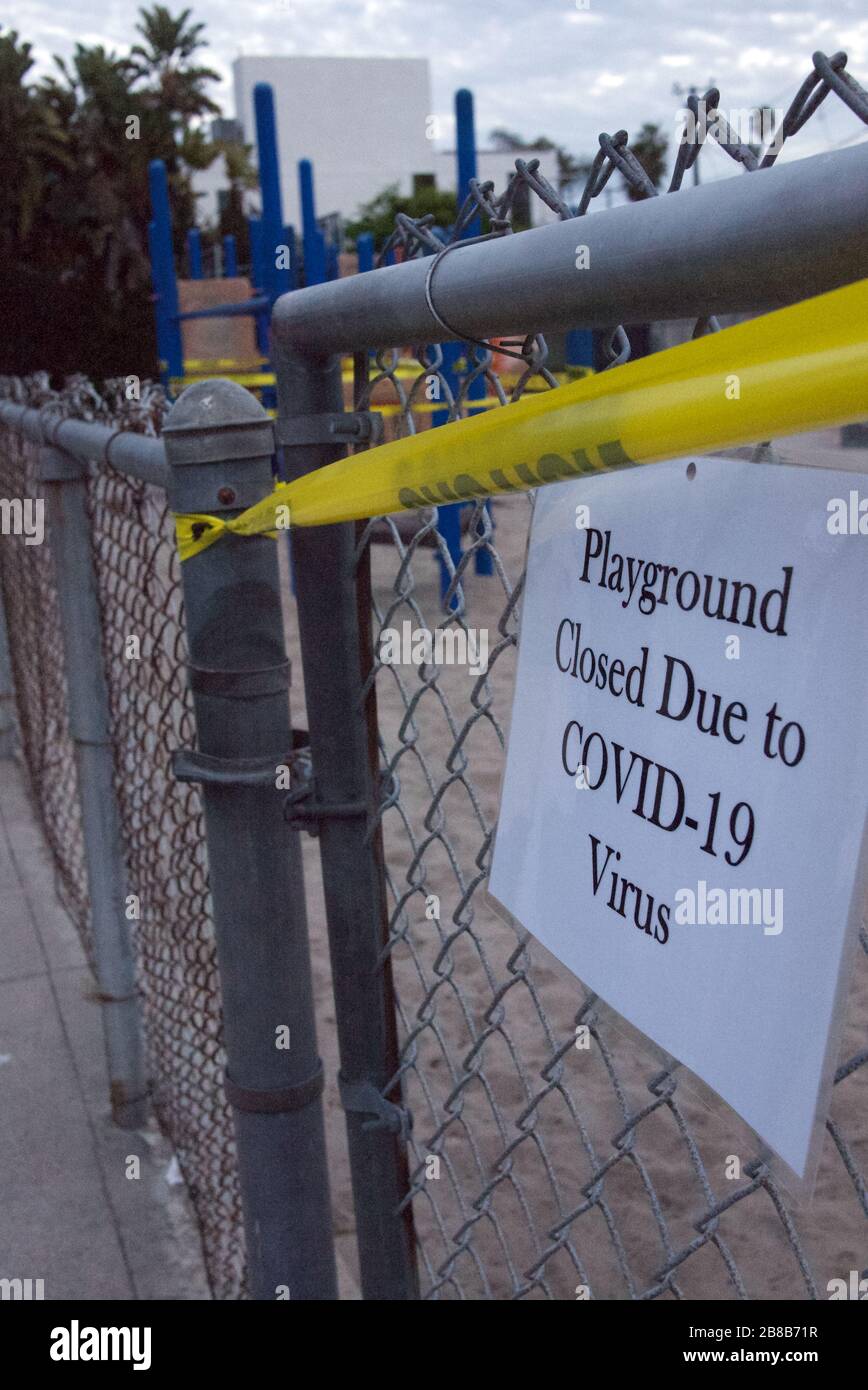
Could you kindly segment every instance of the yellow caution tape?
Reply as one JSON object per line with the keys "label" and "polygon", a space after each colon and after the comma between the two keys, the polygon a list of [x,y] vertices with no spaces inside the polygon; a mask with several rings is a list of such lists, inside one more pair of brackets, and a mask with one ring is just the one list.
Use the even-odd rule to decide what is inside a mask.
{"label": "yellow caution tape", "polygon": [[261,356],[249,359],[185,359],[184,366],[186,371],[199,375],[234,370],[245,372],[258,369],[268,365],[268,359]]}
{"label": "yellow caution tape", "polygon": [[274,385],[276,378],[272,372],[261,372],[234,370],[223,370],[218,367],[202,372],[190,372],[182,377],[172,377],[169,382],[171,393],[176,395],[187,386],[197,384],[203,380],[218,373],[222,376],[227,376],[238,384],[248,388]]}
{"label": "yellow caution tape", "polygon": [[[248,536],[281,530],[288,514],[293,527],[336,523],[439,504],[516,492],[570,478],[768,439],[778,435],[856,421],[868,416],[868,279],[555,390],[525,398],[503,410],[485,412],[338,461],[290,483],[279,484],[270,495],[228,523],[212,517],[177,518],[182,560],[211,544],[225,530]],[[190,521],[210,524],[194,538]]]}
{"label": "yellow caution tape", "polygon": [[[176,539],[180,558],[182,562],[210,546],[226,532],[244,535],[258,534],[275,539],[288,528],[289,509],[286,503],[277,502],[275,509],[276,517],[272,521],[270,530],[260,525],[252,532],[246,524],[248,511],[233,519],[207,514],[175,514]],[[286,486],[278,483],[275,492]],[[281,506],[286,515],[286,521],[279,510]]]}

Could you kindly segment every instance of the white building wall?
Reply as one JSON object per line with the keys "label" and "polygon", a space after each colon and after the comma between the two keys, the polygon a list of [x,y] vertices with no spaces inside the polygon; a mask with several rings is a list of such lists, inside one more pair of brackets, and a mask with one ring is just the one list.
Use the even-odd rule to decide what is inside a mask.
{"label": "white building wall", "polygon": [[[229,189],[229,182],[224,155],[220,154],[207,169],[193,171],[191,180],[193,190],[196,196],[196,222],[198,226],[216,225],[219,217],[219,205],[218,192]],[[259,190],[244,190],[242,197],[244,209],[248,216],[258,215],[260,204]]]}
{"label": "white building wall", "polygon": [[233,64],[237,118],[242,122],[246,142],[255,145],[253,89],[257,82],[269,82],[274,89],[284,218],[300,228],[297,164],[302,157],[312,160],[317,214],[341,213],[347,220],[356,216],[358,209],[389,185],[397,182],[403,195],[412,192],[412,176],[417,173],[435,173],[438,158],[425,134],[431,107],[429,62],[425,59],[240,56]]}

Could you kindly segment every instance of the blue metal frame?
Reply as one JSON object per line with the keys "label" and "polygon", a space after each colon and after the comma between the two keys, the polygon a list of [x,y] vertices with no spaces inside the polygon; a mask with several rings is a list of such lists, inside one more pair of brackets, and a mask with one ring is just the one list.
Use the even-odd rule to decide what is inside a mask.
{"label": "blue metal frame", "polygon": [[374,268],[374,243],[372,233],[362,233],[357,237],[356,246],[359,272],[366,272]]}
{"label": "blue metal frame", "polygon": [[[468,89],[460,89],[455,95],[457,177],[457,204],[459,211],[470,191],[470,180],[477,177],[477,167],[473,95]],[[462,557],[461,536],[461,503],[440,507],[438,513],[438,528],[447,546],[453,565],[457,568]],[[462,359],[467,359],[469,348],[461,343],[443,343],[443,374],[452,392],[457,395],[461,384],[461,375],[456,369]],[[477,549],[475,556],[476,574],[489,575],[493,572],[492,558],[487,550]],[[470,384],[467,394],[468,401],[485,399],[486,381],[481,375]],[[478,217],[470,222],[462,234],[463,240],[480,234],[480,221]],[[441,557],[441,596],[445,596],[450,582],[448,568]],[[449,411],[445,410],[433,414],[432,427],[437,427],[449,422]],[[471,409],[470,414],[480,413]]]}
{"label": "blue metal frame", "polygon": [[272,303],[291,288],[289,268],[278,264],[282,260],[281,249],[286,245],[280,185],[276,124],[273,89],[269,84],[260,82],[253,89],[262,210],[261,217],[262,291]]}
{"label": "blue metal frame", "polygon": [[225,234],[222,240],[223,250],[223,278],[234,278],[238,275],[236,239],[233,234]]}
{"label": "blue metal frame", "polygon": [[171,213],[169,200],[167,171],[164,161],[157,159],[149,163],[149,185],[153,219],[149,226],[149,241],[154,292],[157,342],[160,361],[161,380],[167,387],[170,377],[183,375],[183,355],[178,315],[178,297],[175,271]]}
{"label": "blue metal frame", "polygon": [[307,159],[301,159],[298,164],[299,191],[302,216],[302,237],[305,285],[321,284],[326,281],[326,259],[324,238],[318,227],[316,215],[312,163]]}
{"label": "blue metal frame", "polygon": [[199,280],[203,279],[201,233],[198,227],[192,227],[187,230],[186,238],[188,269],[188,275],[190,279]]}
{"label": "blue metal frame", "polygon": [[[241,303],[179,313],[179,307],[166,167],[163,161],[153,160],[149,168],[150,190],[153,219],[147,228],[153,280],[158,351],[161,364],[161,378],[165,386],[185,373],[180,323],[188,319],[250,315],[255,317],[257,350],[266,358],[270,357],[269,326],[272,307],[281,295],[298,286],[296,231],[283,223],[274,99],[270,84],[259,83],[253,88],[262,208],[261,217],[248,219],[253,297]],[[307,283],[318,283],[326,279],[327,253],[324,239],[316,224],[313,199],[313,173],[309,161],[302,161],[307,167],[303,180],[303,204],[308,212],[305,227],[305,259],[315,277]],[[189,278],[203,278],[201,232],[194,226],[186,234]],[[239,273],[235,237],[227,234],[223,239],[223,276],[232,277]],[[329,247],[332,274],[337,274],[337,250]],[[287,247],[288,257],[280,252]]]}

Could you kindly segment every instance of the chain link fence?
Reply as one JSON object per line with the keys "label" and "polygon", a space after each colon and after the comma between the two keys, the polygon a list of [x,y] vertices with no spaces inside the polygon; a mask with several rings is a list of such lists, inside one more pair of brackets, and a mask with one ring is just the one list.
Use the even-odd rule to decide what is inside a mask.
{"label": "chain link fence", "polygon": [[[173,523],[163,490],[135,481],[102,462],[92,469],[89,485],[91,535],[103,626],[104,664],[108,684],[117,793],[129,881],[140,900],[129,925],[134,935],[149,1070],[157,1119],[172,1142],[199,1220],[210,1283],[217,1298],[237,1298],[243,1289],[244,1256],[232,1120],[223,1089],[220,986],[210,914],[206,852],[198,788],[172,779],[168,765],[172,749],[194,742],[192,708],[186,678],[183,613]],[[42,823],[54,856],[60,894],[94,964],[74,751],[66,713],[68,706],[53,558],[48,541],[36,547],[3,540],[0,562],[23,753]],[[168,407],[161,388],[145,385],[138,401],[126,399],[124,381],[106,384],[102,397],[84,378],[71,379],[60,393],[41,378],[0,383],[4,396],[41,409],[48,419],[66,415],[150,434],[158,433]],[[5,429],[0,448],[0,491],[5,497],[39,498],[38,446]]]}
{"label": "chain link fence", "polygon": [[[693,1298],[824,1296],[826,1280],[865,1264],[866,1086],[868,1082],[868,935],[863,931],[851,988],[845,1049],[838,1072],[817,1194],[811,1207],[799,1214],[756,1154],[755,1143],[737,1117],[708,1102],[699,1083],[662,1063],[655,1049],[586,990],[541,946],[505,924],[486,902],[486,888],[512,685],[530,499],[494,502],[495,531],[482,504],[473,509],[462,559],[454,571],[444,543],[436,551],[453,574],[446,606],[439,601],[437,569],[425,541],[434,533],[434,515],[409,539],[390,521],[388,544],[373,546],[374,631],[463,626],[492,633],[487,674],[475,678],[458,666],[376,664],[373,672],[390,797],[381,807],[391,905],[389,948],[402,1032],[400,1075],[413,1118],[411,1187],[420,1252],[431,1296],[467,1298],[574,1297],[578,1284],[602,1298],[675,1296]],[[484,548],[494,560],[494,579],[473,574],[475,554]],[[363,547],[383,537],[373,521],[365,530]],[[577,1046],[577,1028],[589,1029],[588,1049]],[[430,920],[432,896],[438,900],[439,920]]]}
{"label": "chain link fence", "polygon": [[[652,1046],[590,994],[538,944],[504,924],[485,895],[512,687],[531,495],[464,507],[464,551],[456,565],[431,509],[412,533],[394,519],[371,521],[361,536],[359,554],[373,545],[375,653],[386,629],[487,628],[491,635],[487,674],[476,678],[457,666],[375,664],[369,679],[376,689],[388,798],[381,807],[392,908],[389,947],[402,1031],[400,1075],[413,1118],[411,1192],[428,1297],[458,1298],[631,1298],[824,1297],[827,1280],[866,1265],[868,1044],[868,936],[863,928],[850,994],[848,1024],[814,1203],[795,1213],[738,1118],[709,1103],[699,1083],[664,1064]],[[433,396],[451,421],[558,385],[543,336],[516,342],[468,345],[457,383],[439,347],[427,347],[412,359],[386,352],[376,354],[356,408],[389,403],[394,435],[413,433],[430,423]],[[845,53],[819,54],[766,148],[745,145],[720,112],[718,89],[686,98],[701,138],[680,145],[668,192],[676,192],[702,150],[701,102],[709,137],[748,172],[765,169],[831,93],[868,124],[868,96],[847,72]],[[658,193],[621,131],[603,135],[575,214],[532,161],[516,160],[516,174],[503,194],[474,180],[448,244],[456,248],[481,216],[491,236],[510,235],[509,214],[523,183],[563,220],[584,216],[617,171],[638,200]],[[382,256],[446,255],[428,219],[400,217]],[[619,324],[604,336],[607,368],[629,360],[629,336]],[[720,327],[711,315],[695,323],[693,336]],[[449,575],[442,600],[432,552]],[[576,1047],[580,1026],[589,1029],[590,1050]],[[433,894],[439,901],[440,921],[425,915]],[[486,383],[482,403],[473,385]]]}
{"label": "chain link fence", "polygon": [[[452,665],[403,667],[374,660],[364,695],[376,692],[385,795],[377,813],[384,837],[390,912],[387,950],[400,1028],[400,1065],[383,1096],[399,1081],[414,1121],[410,1141],[410,1187],[424,1297],[436,1298],[783,1298],[826,1297],[826,1282],[866,1265],[868,1131],[868,935],[861,936],[822,1163],[813,1204],[797,1210],[757,1154],[747,1129],[581,985],[540,946],[504,924],[485,897],[511,693],[531,496],[517,496],[463,507],[463,552],[457,561],[431,510],[359,525],[357,560],[372,566],[374,652],[385,629],[487,629],[492,638],[485,675]],[[116,782],[131,883],[140,885],[141,915],[133,924],[157,1116],[174,1144],[197,1212],[214,1296],[239,1298],[244,1286],[240,1206],[230,1112],[224,1099],[220,1000],[198,790],[169,776],[170,752],[195,742],[184,664],[184,619],[170,514],[163,493],[99,463],[93,467],[89,494],[114,742]],[[57,867],[60,890],[89,950],[82,845],[50,550],[3,542],[0,557],[24,756]],[[370,354],[357,369],[356,409],[382,408],[390,432],[404,434],[557,386],[548,344],[541,336],[501,343],[469,343],[457,364],[437,345]],[[845,71],[845,54],[819,55],[784,118],[776,149],[753,150],[721,123],[709,123],[725,153],[749,171],[765,167],[830,94],[868,122],[868,97]],[[1,393],[47,410],[156,434],[166,404],[156,387],[129,403],[119,382],[100,397],[80,378],[58,393],[39,380],[0,383]],[[510,208],[522,183],[565,220],[574,214],[531,161],[522,162],[504,194],[476,182],[456,224],[452,246],[482,216],[491,236],[509,235]],[[622,133],[603,135],[577,210],[581,217],[617,171],[640,198],[656,193]],[[0,432],[0,491],[7,497],[38,497],[36,447],[6,429]],[[400,219],[384,255],[444,255],[428,220]],[[628,359],[629,338],[620,324],[604,336],[610,366]],[[681,145],[669,191],[676,191],[701,150]],[[709,120],[720,99],[714,89],[704,96]],[[589,1029],[590,1047],[576,1047],[580,1027]],[[716,330],[707,316],[695,331]]]}

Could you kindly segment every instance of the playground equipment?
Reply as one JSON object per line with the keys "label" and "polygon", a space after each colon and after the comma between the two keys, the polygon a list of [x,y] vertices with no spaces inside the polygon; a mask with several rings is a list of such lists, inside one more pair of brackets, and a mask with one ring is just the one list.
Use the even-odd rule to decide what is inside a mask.
{"label": "playground equipment", "polygon": [[[163,160],[152,161],[149,172],[153,219],[149,231],[158,348],[162,380],[172,395],[195,379],[219,373],[254,391],[268,410],[275,408],[274,377],[269,359],[269,326],[272,309],[279,296],[302,285],[320,284],[339,277],[337,239],[327,237],[316,214],[313,166],[308,158],[298,161],[298,175],[302,221],[300,258],[295,229],[283,221],[273,88],[264,82],[253,88],[261,207],[260,217],[247,219],[250,247],[249,276],[240,275],[235,237],[225,235],[213,258],[214,275],[205,281],[201,232],[196,226],[186,231],[187,277],[180,285],[176,275],[167,171]],[[471,347],[461,342],[442,343],[442,375],[455,399],[461,396],[471,416],[493,406],[485,373],[476,370]],[[455,97],[458,208],[463,205],[478,174],[472,92],[462,88]],[[214,350],[185,355],[182,325],[234,319],[248,320],[253,333],[233,334],[233,352],[227,355],[224,332],[210,341]],[[576,332],[566,335],[566,377],[593,370],[593,336],[588,332]],[[461,562],[461,503],[440,507],[439,531],[448,548],[453,568]],[[373,270],[376,252],[370,233],[357,237],[358,272]],[[476,573],[492,574],[492,560],[488,548],[475,546]],[[448,405],[430,404],[431,427],[440,427],[451,418]],[[462,241],[480,235],[481,225],[477,215],[461,231]],[[450,584],[449,566],[440,557],[442,590]],[[374,400],[371,408],[386,413],[397,408]],[[345,364],[344,379],[347,389],[353,378],[351,362]],[[388,251],[379,264],[391,264],[396,256]]]}
{"label": "playground equipment", "polygon": [[[471,181],[477,177],[476,147],[473,96],[469,89],[460,89],[455,96],[457,175],[457,208],[461,208],[471,190]],[[453,565],[457,566],[461,556],[461,515],[464,504],[453,504],[440,509],[439,529],[448,547]],[[461,388],[460,369],[466,360],[467,348],[462,342],[443,343],[443,374],[454,396]],[[479,374],[467,386],[466,398],[470,401],[483,401],[489,392],[484,374]],[[490,552],[480,545],[475,552],[476,573],[489,575],[494,571]],[[462,239],[469,239],[481,233],[479,217],[468,223],[462,234]],[[449,410],[435,413],[432,425],[436,427],[449,422]],[[441,588],[448,587],[448,569],[441,558]],[[468,415],[480,414],[479,409],[469,409]]]}
{"label": "playground equipment", "polygon": [[[326,239],[316,219],[312,165],[307,159],[299,162],[299,175],[303,216],[302,263],[300,267],[295,229],[283,222],[273,89],[267,83],[258,83],[254,93],[261,213],[247,222],[251,252],[248,277],[240,275],[235,236],[224,236],[213,257],[215,274],[207,278],[209,290],[197,297],[210,301],[182,307],[182,300],[198,299],[190,284],[205,280],[201,232],[196,226],[186,230],[187,280],[179,283],[175,263],[167,171],[163,160],[152,160],[149,170],[152,215],[149,238],[161,379],[173,395],[192,379],[218,371],[266,394],[273,385],[268,358],[268,327],[272,306],[281,295],[303,283],[310,285],[338,276],[338,245]],[[205,358],[185,357],[182,324],[229,317],[252,320],[253,342],[244,357],[223,353]],[[225,303],[213,283],[216,279],[239,282],[226,290]]]}

